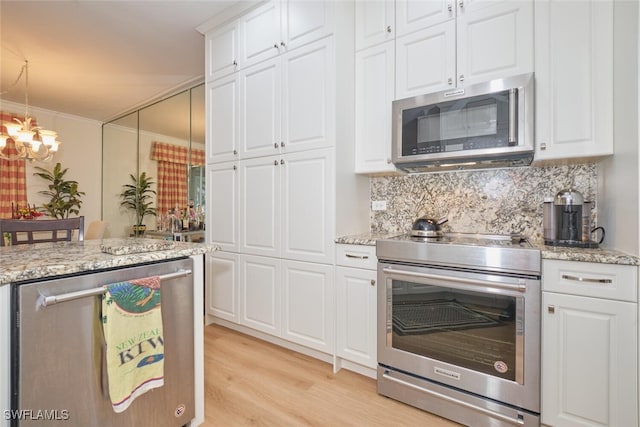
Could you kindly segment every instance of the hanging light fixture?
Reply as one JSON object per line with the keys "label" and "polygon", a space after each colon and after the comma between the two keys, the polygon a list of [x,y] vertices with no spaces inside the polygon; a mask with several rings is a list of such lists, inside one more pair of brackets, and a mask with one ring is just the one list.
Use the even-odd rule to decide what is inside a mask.
{"label": "hanging light fixture", "polygon": [[[0,158],[7,160],[19,160],[24,159],[34,161],[50,161],[56,152],[61,141],[57,141],[57,132],[43,129],[38,126],[34,126],[34,122],[33,118],[29,116],[28,105],[28,61],[25,61],[20,73],[14,84],[14,87],[19,81],[24,73],[25,79],[25,112],[23,120],[16,118],[11,122],[2,122],[2,126],[6,129],[6,133],[0,133]],[[15,149],[15,153],[9,154],[5,154],[8,139],[14,140]]]}

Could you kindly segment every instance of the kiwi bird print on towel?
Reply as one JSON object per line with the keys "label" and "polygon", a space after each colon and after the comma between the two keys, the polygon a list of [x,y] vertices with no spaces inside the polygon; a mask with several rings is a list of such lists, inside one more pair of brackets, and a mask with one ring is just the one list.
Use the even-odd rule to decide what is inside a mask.
{"label": "kiwi bird print on towel", "polygon": [[106,345],[106,363],[109,393],[114,411],[118,413],[125,411],[131,404],[135,398],[154,388],[164,386],[164,345],[161,306],[160,277],[154,276],[146,278],[113,283],[106,286],[107,290],[102,300],[102,322]]}

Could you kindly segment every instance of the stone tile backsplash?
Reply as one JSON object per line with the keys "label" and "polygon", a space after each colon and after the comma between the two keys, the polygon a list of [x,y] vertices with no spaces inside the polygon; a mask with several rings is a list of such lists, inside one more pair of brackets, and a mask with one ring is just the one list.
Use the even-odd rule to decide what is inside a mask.
{"label": "stone tile backsplash", "polygon": [[[560,190],[571,187],[582,193],[586,201],[595,201],[597,188],[597,169],[595,163],[577,165],[511,168],[458,172],[446,172],[387,177],[371,177],[371,201],[387,200],[386,211],[371,211],[371,232],[405,233],[409,231],[414,220],[422,215],[434,218],[448,217],[448,222],[443,225],[443,231],[499,234],[520,233],[531,239],[542,239],[542,207],[545,197],[553,197]],[[591,214],[595,225],[597,206]]]}

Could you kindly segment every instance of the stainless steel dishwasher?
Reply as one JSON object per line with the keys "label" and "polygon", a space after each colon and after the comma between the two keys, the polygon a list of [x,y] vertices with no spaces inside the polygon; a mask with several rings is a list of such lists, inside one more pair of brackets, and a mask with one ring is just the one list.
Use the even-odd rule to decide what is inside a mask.
{"label": "stainless steel dishwasher", "polygon": [[[12,285],[12,396],[12,426],[38,426],[51,425],[87,427],[136,426],[173,427],[186,425],[195,416],[194,403],[194,332],[192,260],[188,258],[138,266],[29,283],[25,282]],[[101,322],[101,288],[111,283],[156,275],[161,277],[161,290],[164,344],[164,385],[139,396],[124,413],[116,414],[112,409],[103,362],[103,338]]]}

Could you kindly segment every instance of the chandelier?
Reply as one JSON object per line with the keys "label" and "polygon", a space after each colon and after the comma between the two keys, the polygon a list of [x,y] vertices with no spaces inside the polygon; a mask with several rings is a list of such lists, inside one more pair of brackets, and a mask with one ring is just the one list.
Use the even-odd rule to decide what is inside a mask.
{"label": "chandelier", "polygon": [[[58,149],[60,142],[56,140],[58,134],[54,131],[46,130],[38,126],[34,126],[35,122],[33,118],[28,115],[28,61],[25,62],[18,77],[14,83],[14,87],[19,81],[24,73],[25,79],[25,112],[23,120],[14,117],[12,122],[8,121],[2,122],[2,126],[6,129],[6,133],[0,131],[0,158],[7,160],[19,160],[24,159],[32,161],[50,161]],[[15,152],[10,152],[6,149],[9,138],[14,142]]]}

